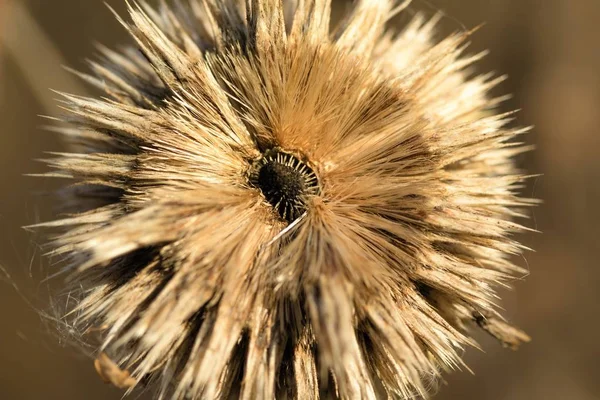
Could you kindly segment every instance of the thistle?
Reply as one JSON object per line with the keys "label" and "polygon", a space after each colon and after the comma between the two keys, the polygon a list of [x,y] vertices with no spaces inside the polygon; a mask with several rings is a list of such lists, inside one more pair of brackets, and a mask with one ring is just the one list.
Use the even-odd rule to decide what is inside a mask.
{"label": "thistle", "polygon": [[61,229],[51,244],[71,275],[69,319],[98,352],[97,367],[105,379],[122,372],[121,386],[155,385],[159,397],[181,399],[299,399],[322,398],[364,399],[424,397],[442,370],[461,366],[460,349],[475,344],[468,331],[478,325],[512,348],[529,338],[496,315],[494,287],[523,271],[508,258],[524,250],[510,235],[525,228],[510,220],[532,202],[515,194],[525,177],[515,168],[511,157],[528,149],[512,139],[526,130],[507,127],[512,115],[493,113],[501,99],[486,95],[502,78],[472,76],[465,70],[484,55],[463,56],[470,33],[458,33],[436,43],[432,38],[436,19],[427,22],[419,15],[401,32],[385,27],[389,19],[409,5],[389,0],[358,0],[339,25],[330,22],[330,0],[222,0],[191,0],[153,8],[145,4],[129,6],[131,22],[121,21],[135,40],[135,47],[116,52],[102,47],[102,60],[91,64],[92,73],[79,75],[105,92],[101,99],[65,95],[69,128],[60,129],[78,149],[49,160],[54,176],[75,179],[67,194],[68,204],[77,208],[68,218],[46,224]]}

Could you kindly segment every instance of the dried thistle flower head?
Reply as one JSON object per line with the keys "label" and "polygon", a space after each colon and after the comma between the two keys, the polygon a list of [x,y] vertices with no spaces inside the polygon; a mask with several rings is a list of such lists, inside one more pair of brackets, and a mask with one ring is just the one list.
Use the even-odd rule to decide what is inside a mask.
{"label": "dried thistle flower head", "polygon": [[343,398],[348,399],[403,398],[424,394],[441,370],[460,365],[459,349],[474,343],[467,330],[477,324],[513,348],[528,338],[496,315],[494,287],[521,270],[508,259],[523,249],[509,235],[524,228],[509,220],[520,215],[515,208],[532,204],[514,193],[524,178],[515,168],[511,157],[527,149],[511,140],[524,130],[506,128],[511,116],[493,114],[499,99],[488,98],[486,92],[500,81],[487,75],[472,77],[465,70],[482,55],[463,57],[468,33],[458,33],[436,43],[431,37],[436,20],[426,21],[418,15],[401,33],[386,29],[386,21],[409,4],[386,0],[358,0],[338,27],[330,23],[330,0],[222,0],[192,0],[154,9],[145,4],[129,6],[132,23],[123,22],[135,40],[137,47],[118,52],[102,48],[103,61],[90,64],[94,73],[82,77],[106,92],[102,99],[66,96],[71,127],[62,131],[78,146],[79,153],[60,154],[50,162],[56,176],[76,179],[69,192],[69,204],[79,207],[79,213],[47,225],[64,229],[54,240],[54,253],[67,261],[66,270],[75,273],[68,297],[78,302],[68,310],[78,331],[100,330],[97,366],[106,377],[133,385],[158,382],[159,396],[181,399]]}

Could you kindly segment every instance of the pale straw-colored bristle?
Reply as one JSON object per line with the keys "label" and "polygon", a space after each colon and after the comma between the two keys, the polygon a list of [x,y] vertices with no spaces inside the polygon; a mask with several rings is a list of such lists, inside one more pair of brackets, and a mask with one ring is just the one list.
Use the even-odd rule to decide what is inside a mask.
{"label": "pale straw-colored bristle", "polygon": [[509,259],[525,249],[510,236],[525,229],[512,219],[535,201],[519,198],[516,192],[526,177],[515,168],[511,157],[529,149],[512,140],[526,130],[507,126],[512,116],[493,112],[499,101],[486,93],[503,78],[472,76],[465,71],[483,55],[464,55],[469,32],[434,41],[435,17],[429,22],[419,15],[403,30],[391,32],[387,20],[408,6],[409,1],[357,0],[340,24],[332,24],[330,0],[184,0],[151,5],[130,3],[129,21],[120,20],[134,39],[135,47],[115,51],[100,46],[101,59],[90,62],[91,72],[79,75],[106,93],[102,99],[64,95],[65,120],[71,127],[57,129],[82,152],[53,154],[50,176],[73,179],[75,187],[66,193],[73,215],[44,225],[60,232],[54,237],[52,254],[62,258],[71,274],[69,296],[79,302],[67,312],[80,333],[94,328],[98,355],[96,366],[104,379],[123,387],[154,386],[157,397],[180,399],[366,399],[426,397],[442,371],[461,366],[461,348],[475,344],[468,330],[481,327],[511,348],[529,338],[502,320],[497,313],[495,288],[523,271]]}

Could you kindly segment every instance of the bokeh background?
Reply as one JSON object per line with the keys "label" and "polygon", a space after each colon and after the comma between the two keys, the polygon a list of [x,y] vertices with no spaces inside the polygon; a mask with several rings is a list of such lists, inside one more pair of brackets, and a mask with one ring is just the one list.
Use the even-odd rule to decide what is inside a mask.
{"label": "bokeh background", "polygon": [[[507,317],[530,333],[534,341],[513,353],[484,336],[479,337],[484,351],[469,349],[465,358],[473,373],[465,371],[448,374],[435,399],[536,400],[600,400],[599,286],[598,254],[600,243],[600,0],[414,0],[408,12],[398,19],[400,24],[420,10],[431,16],[440,10],[445,16],[440,24],[440,35],[486,23],[473,37],[472,52],[490,48],[492,53],[477,66],[481,72],[491,70],[511,76],[496,92],[515,94],[502,107],[506,110],[521,109],[516,124],[536,126],[526,140],[537,145],[537,151],[523,156],[519,162],[531,172],[544,174],[530,182],[523,195],[544,199],[544,204],[534,210],[528,225],[544,233],[523,235],[525,244],[535,249],[520,260],[532,274],[515,283],[516,290],[502,292]],[[88,91],[57,66],[62,64],[85,69],[85,58],[94,56],[94,41],[115,46],[128,38],[101,0],[0,0],[0,263],[3,269],[0,279],[0,333],[0,399],[119,399],[122,392],[104,385],[95,374],[91,361],[61,346],[33,308],[49,306],[44,303],[45,284],[39,281],[48,272],[40,256],[39,239],[20,227],[50,218],[52,202],[47,194],[57,182],[23,176],[44,171],[44,165],[33,160],[44,156],[44,152],[63,149],[57,136],[39,129],[46,123],[38,114],[56,115],[55,95],[48,88],[80,93]],[[118,12],[124,13],[124,0],[107,0]]]}

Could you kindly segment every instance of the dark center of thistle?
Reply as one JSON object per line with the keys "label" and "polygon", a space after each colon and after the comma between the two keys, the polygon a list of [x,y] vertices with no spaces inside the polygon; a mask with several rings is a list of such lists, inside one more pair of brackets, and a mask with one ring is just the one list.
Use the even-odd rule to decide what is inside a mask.
{"label": "dark center of thistle", "polygon": [[271,149],[266,152],[261,159],[255,162],[250,174],[250,183],[261,190],[266,199],[275,209],[281,217],[291,223],[302,215],[307,210],[307,196],[319,194],[320,190],[317,175],[307,164],[295,156],[279,149]]}

